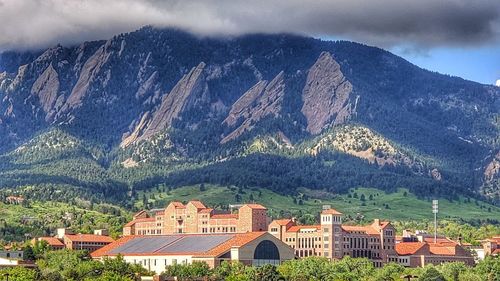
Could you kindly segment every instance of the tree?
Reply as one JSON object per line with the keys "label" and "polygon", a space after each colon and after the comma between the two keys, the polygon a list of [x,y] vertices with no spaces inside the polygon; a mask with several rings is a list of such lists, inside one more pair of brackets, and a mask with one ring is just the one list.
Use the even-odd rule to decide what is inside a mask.
{"label": "tree", "polygon": [[396,263],[389,263],[385,265],[384,264],[384,268],[378,269],[374,277],[374,281],[393,281],[400,280],[400,277],[403,273],[405,269],[404,266],[400,265]]}
{"label": "tree", "polygon": [[201,183],[199,187],[199,191],[202,192],[206,191],[206,188],[204,183]]}
{"label": "tree", "polygon": [[365,195],[363,194],[361,194],[360,199],[360,201],[365,202],[366,200]]}
{"label": "tree", "polygon": [[427,266],[419,277],[419,281],[446,281],[446,280],[442,273],[439,272],[435,267],[431,265],[432,266]]}
{"label": "tree", "polygon": [[468,268],[464,263],[460,262],[451,262],[449,263],[445,263],[439,266],[439,271],[443,273],[443,274],[448,280],[455,281],[459,281],[459,279],[460,275],[468,270]]}

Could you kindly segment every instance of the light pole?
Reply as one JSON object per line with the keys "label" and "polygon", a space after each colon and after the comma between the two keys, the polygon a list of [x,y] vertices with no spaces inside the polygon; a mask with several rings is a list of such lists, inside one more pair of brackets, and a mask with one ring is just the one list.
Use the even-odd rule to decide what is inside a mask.
{"label": "light pole", "polygon": [[438,200],[433,200],[432,203],[432,211],[434,215],[434,243],[438,242],[437,241],[437,222],[438,204]]}
{"label": "light pole", "polygon": [[9,281],[9,278],[10,274],[9,273],[5,273],[4,276],[6,277],[6,281]]}

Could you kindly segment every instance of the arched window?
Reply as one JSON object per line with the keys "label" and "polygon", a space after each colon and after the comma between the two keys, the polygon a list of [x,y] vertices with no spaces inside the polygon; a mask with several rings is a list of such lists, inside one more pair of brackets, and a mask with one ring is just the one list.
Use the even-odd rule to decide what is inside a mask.
{"label": "arched window", "polygon": [[257,246],[254,253],[254,265],[273,264],[279,264],[280,258],[279,250],[278,249],[276,245],[272,242],[268,240],[263,240],[265,241],[260,242]]}

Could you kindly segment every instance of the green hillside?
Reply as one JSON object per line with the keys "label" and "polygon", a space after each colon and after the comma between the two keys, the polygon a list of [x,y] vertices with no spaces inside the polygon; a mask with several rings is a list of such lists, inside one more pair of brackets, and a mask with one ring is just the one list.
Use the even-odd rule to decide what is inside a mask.
{"label": "green hillside", "polygon": [[[393,193],[385,193],[377,189],[369,188],[363,188],[351,189],[348,194],[334,195],[326,192],[301,189],[298,196],[283,196],[267,189],[253,188],[244,190],[233,187],[225,187],[210,185],[206,185],[200,190],[200,185],[195,185],[168,190],[168,188],[158,187],[146,192],[140,192],[135,206],[141,209],[143,205],[145,197],[151,207],[162,207],[172,200],[187,201],[193,199],[199,199],[211,206],[234,204],[241,202],[257,202],[269,208],[272,216],[279,217],[280,215],[295,214],[300,212],[315,215],[321,210],[322,205],[329,205],[341,212],[347,217],[356,220],[368,221],[377,218],[401,221],[406,220],[425,220],[434,218],[431,212],[431,201],[419,199],[405,189],[401,189]],[[500,216],[500,208],[480,201],[461,198],[455,201],[440,200],[440,218],[470,221],[480,220],[498,220]]]}

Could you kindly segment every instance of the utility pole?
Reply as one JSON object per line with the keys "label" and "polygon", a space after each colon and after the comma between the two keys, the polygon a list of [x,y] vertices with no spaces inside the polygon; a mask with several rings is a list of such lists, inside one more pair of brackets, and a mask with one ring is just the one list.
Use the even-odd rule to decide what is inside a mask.
{"label": "utility pole", "polygon": [[438,200],[433,200],[432,203],[432,211],[434,215],[434,243],[437,243],[437,222],[438,204]]}

